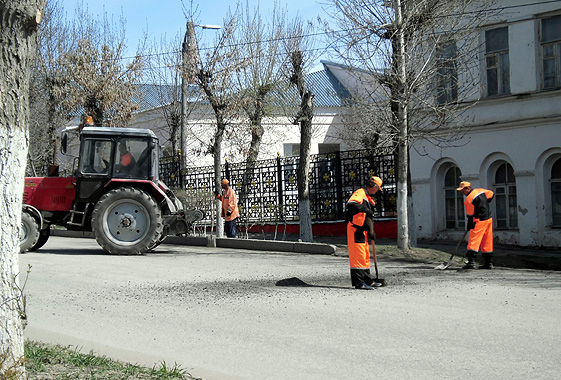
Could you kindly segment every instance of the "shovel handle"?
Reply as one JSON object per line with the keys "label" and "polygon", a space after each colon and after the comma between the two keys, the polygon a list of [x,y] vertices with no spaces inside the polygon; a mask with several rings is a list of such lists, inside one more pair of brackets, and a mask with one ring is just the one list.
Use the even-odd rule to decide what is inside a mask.
{"label": "shovel handle", "polygon": [[464,233],[462,237],[458,243],[455,249],[455,254],[456,254],[458,250],[460,245],[464,240],[469,230],[467,228],[464,232]]}
{"label": "shovel handle", "polygon": [[[376,280],[378,280],[379,279],[377,261],[375,246],[375,242],[373,238],[372,237],[371,242],[373,259],[375,268]],[[374,228],[373,223],[371,218],[367,217],[365,221],[365,222],[368,226],[370,231],[370,236],[373,237],[374,235]]]}

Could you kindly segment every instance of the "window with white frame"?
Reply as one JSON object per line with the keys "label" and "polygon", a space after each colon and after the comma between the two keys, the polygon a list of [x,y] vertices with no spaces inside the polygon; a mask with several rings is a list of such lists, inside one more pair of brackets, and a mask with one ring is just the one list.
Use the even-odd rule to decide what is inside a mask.
{"label": "window with white frame", "polygon": [[465,214],[463,202],[463,195],[456,190],[460,181],[461,172],[458,167],[453,166],[446,171],[444,179],[444,193],[445,201],[446,223],[446,229],[456,229],[465,228]]}
{"label": "window with white frame", "polygon": [[498,229],[513,229],[518,227],[517,202],[516,182],[512,166],[508,163],[505,162],[500,164],[495,174],[495,193],[496,225]]}
{"label": "window with white frame", "polygon": [[508,27],[503,27],[485,31],[486,63],[487,96],[493,96],[510,94],[510,69],[509,54]]}
{"label": "window with white frame", "polygon": [[300,154],[300,144],[298,143],[285,143],[284,145],[283,143],[283,148],[284,156],[286,157],[299,156]]}
{"label": "window with white frame", "polygon": [[549,89],[561,87],[561,15],[552,17],[541,19],[541,33],[542,63],[543,87],[545,89]]}
{"label": "window with white frame", "polygon": [[458,90],[457,57],[457,53],[456,42],[453,40],[449,40],[439,45],[437,52],[437,76],[436,80],[437,84],[437,89],[436,98],[438,104],[444,104],[455,101],[457,100]]}
{"label": "window with white frame", "polygon": [[552,167],[550,180],[551,182],[551,195],[552,217],[553,215],[552,226],[555,227],[561,227],[561,158],[556,160]]}

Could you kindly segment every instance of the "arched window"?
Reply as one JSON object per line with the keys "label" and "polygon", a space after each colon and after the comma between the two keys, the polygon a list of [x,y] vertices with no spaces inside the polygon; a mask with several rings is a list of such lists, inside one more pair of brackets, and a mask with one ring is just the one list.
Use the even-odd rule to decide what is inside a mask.
{"label": "arched window", "polygon": [[498,167],[495,176],[495,191],[496,213],[496,221],[498,229],[509,229],[518,227],[517,208],[516,182],[513,169],[511,165],[505,162]]}
{"label": "arched window", "polygon": [[552,211],[553,220],[552,221],[552,227],[561,227],[561,158],[556,160],[552,167],[551,172],[551,189]]}
{"label": "arched window", "polygon": [[446,229],[452,229],[465,228],[465,215],[463,203],[463,195],[456,190],[460,181],[461,172],[458,167],[454,166],[446,171],[444,182],[445,209],[446,211]]}

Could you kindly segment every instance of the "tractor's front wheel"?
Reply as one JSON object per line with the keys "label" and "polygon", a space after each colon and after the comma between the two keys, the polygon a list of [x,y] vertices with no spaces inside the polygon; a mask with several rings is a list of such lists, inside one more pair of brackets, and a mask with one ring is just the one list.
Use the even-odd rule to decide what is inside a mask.
{"label": "tractor's front wheel", "polygon": [[40,237],[39,225],[37,221],[29,212],[23,211],[22,214],[20,234],[20,252],[24,253],[32,249],[37,243]]}
{"label": "tractor's front wheel", "polygon": [[150,195],[139,189],[127,187],[112,190],[102,196],[95,206],[92,215],[92,230],[99,245],[109,253],[127,255],[145,253],[161,239],[163,225],[161,211],[157,203]]}
{"label": "tractor's front wheel", "polygon": [[47,225],[44,229],[40,231],[38,240],[37,241],[29,250],[30,251],[36,251],[45,245],[48,240],[50,236],[50,225]]}

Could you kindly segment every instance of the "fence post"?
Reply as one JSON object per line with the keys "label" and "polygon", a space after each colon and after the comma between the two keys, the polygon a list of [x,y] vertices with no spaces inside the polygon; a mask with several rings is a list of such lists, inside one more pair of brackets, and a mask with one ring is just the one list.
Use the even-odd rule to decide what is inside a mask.
{"label": "fence post", "polygon": [[335,171],[336,191],[337,209],[338,215],[338,219],[344,219],[344,210],[343,187],[343,175],[341,155],[341,151],[335,151]]}
{"label": "fence post", "polygon": [[280,153],[277,153],[277,172],[278,192],[278,199],[279,206],[280,208],[283,204],[283,192],[282,169]]}
{"label": "fence post", "polygon": [[232,179],[230,177],[230,173],[228,160],[226,158],[225,161],[225,177],[223,178],[227,178],[231,183],[232,181]]}
{"label": "fence post", "polygon": [[186,182],[185,180],[186,174],[184,171],[184,166],[182,165],[183,159],[182,154],[184,153],[181,151],[179,151],[178,156],[178,160],[177,164],[179,169],[180,178],[179,179],[179,185],[181,189],[181,190],[185,190],[186,186]]}

